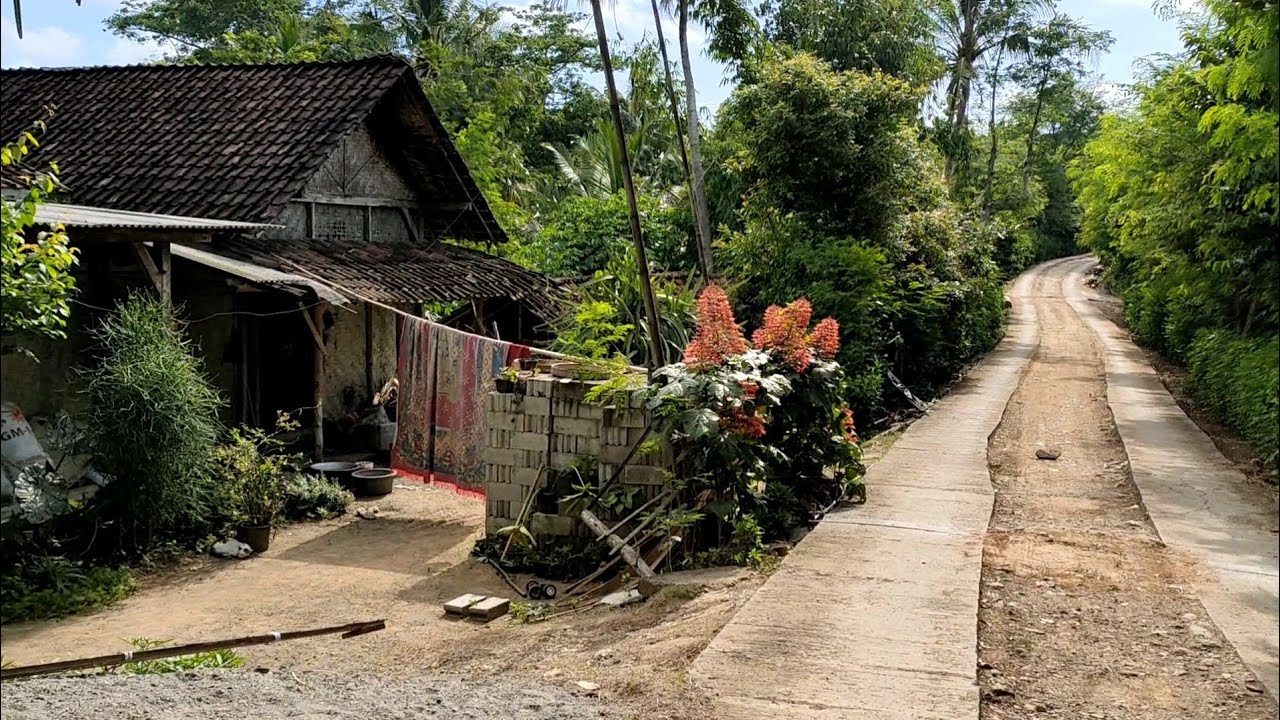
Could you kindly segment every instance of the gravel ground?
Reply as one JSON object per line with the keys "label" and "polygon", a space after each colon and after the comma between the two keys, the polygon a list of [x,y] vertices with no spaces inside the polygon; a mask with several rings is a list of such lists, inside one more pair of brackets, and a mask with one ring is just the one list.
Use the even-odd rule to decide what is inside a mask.
{"label": "gravel ground", "polygon": [[374,718],[381,720],[440,718],[476,720],[545,720],[617,718],[617,712],[595,700],[552,687],[495,679],[471,679],[429,673],[416,678],[361,675],[337,676],[311,672],[262,674],[248,670],[195,672],[137,676],[108,674],[74,677],[39,678],[5,683],[0,699],[0,712],[6,720],[98,720],[105,717],[120,720],[202,720]]}

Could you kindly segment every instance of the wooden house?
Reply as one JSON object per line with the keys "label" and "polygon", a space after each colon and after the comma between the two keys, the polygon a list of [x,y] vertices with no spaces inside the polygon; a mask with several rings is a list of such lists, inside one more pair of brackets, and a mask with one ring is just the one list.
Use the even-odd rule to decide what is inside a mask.
{"label": "wooden house", "polygon": [[[207,362],[208,373],[228,398],[227,420],[270,426],[277,411],[301,410],[322,451],[323,427],[367,406],[371,397],[396,371],[397,316],[390,308],[417,314],[425,304],[465,302],[489,333],[516,332],[505,307],[547,307],[547,279],[477,248],[493,249],[507,240],[407,63],[390,57],[346,62],[254,65],[186,65],[4,70],[0,75],[0,133],[12,139],[53,108],[30,164],[57,163],[65,190],[38,218],[43,223],[62,222],[82,254],[68,341],[37,344],[38,365],[17,355],[3,359],[3,398],[21,405],[30,417],[76,406],[78,393],[71,368],[87,360],[88,332],[103,311],[138,287],[151,285],[171,301]],[[2,179],[8,193],[19,183],[12,174]]]}

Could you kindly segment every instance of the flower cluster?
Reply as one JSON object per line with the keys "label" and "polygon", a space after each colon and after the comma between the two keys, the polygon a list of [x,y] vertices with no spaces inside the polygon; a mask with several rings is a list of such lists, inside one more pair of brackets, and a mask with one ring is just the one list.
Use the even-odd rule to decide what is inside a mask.
{"label": "flower cluster", "polygon": [[721,417],[720,424],[723,430],[750,438],[758,438],[765,435],[766,431],[764,418],[755,413],[749,413],[740,407],[735,407],[726,415]]}
{"label": "flower cluster", "polygon": [[841,409],[842,416],[840,424],[843,436],[846,442],[856,445],[859,441],[856,431],[853,411],[847,406]]}
{"label": "flower cluster", "polygon": [[815,327],[811,336],[811,342],[819,358],[826,360],[833,360],[839,352],[839,324],[835,318],[829,317],[820,321]]}
{"label": "flower cluster", "polygon": [[716,285],[708,285],[698,297],[697,330],[694,338],[685,349],[684,363],[693,369],[704,369],[719,365],[726,357],[743,353],[748,349],[745,338],[735,322],[730,302],[726,293]]}
{"label": "flower cluster", "polygon": [[789,304],[785,307],[771,306],[766,310],[763,325],[753,333],[752,341],[757,347],[774,352],[797,373],[803,373],[812,363],[815,358],[808,334],[808,328],[812,313],[812,307],[808,301],[802,298]]}

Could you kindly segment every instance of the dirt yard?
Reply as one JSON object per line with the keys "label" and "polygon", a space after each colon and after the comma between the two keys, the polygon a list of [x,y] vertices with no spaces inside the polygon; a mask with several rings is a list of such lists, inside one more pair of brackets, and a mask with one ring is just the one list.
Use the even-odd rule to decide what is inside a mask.
{"label": "dirt yard", "polygon": [[394,684],[397,676],[420,676],[433,671],[467,677],[477,682],[496,677],[582,694],[578,680],[599,684],[592,693],[623,717],[692,718],[703,717],[702,706],[688,684],[684,669],[762,581],[754,578],[691,598],[658,596],[645,603],[617,609],[600,607],[534,624],[517,624],[501,618],[487,625],[443,619],[441,602],[467,592],[513,596],[491,568],[468,555],[482,528],[484,503],[422,485],[398,485],[393,494],[377,502],[379,518],[365,521],[351,515],[335,520],[287,527],[278,533],[269,552],[244,561],[201,558],[145,579],[142,591],[120,604],[89,616],[5,626],[1,630],[5,661],[20,665],[124,651],[127,638],[167,639],[179,643],[386,618],[387,630],[347,640],[325,637],[243,649],[248,669],[374,674]]}
{"label": "dirt yard", "polygon": [[[1210,620],[1188,585],[1187,566],[1160,544],[1128,473],[1127,460],[1106,404],[1103,369],[1096,339],[1054,288],[1062,273],[1051,271],[1039,280],[1035,301],[1041,335],[1039,347],[990,444],[989,456],[997,497],[985,549],[979,621],[979,654],[983,720],[1035,717],[1110,720],[1197,720],[1209,718],[1260,720],[1275,718],[1275,707]],[[1036,459],[1037,449],[1061,450],[1058,460]]]}

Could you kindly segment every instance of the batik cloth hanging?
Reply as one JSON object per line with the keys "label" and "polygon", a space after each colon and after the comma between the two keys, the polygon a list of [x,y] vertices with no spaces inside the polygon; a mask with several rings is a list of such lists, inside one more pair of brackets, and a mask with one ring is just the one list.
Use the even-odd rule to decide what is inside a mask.
{"label": "batik cloth hanging", "polygon": [[455,330],[423,319],[407,318],[403,322],[398,359],[397,435],[393,450],[393,468],[432,481],[452,484],[464,491],[483,492],[485,477],[483,450],[486,444],[488,393],[494,389],[494,379],[515,360],[531,353],[528,347]]}

